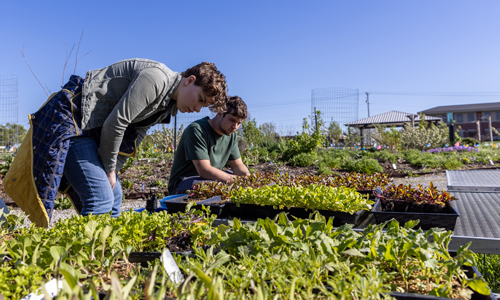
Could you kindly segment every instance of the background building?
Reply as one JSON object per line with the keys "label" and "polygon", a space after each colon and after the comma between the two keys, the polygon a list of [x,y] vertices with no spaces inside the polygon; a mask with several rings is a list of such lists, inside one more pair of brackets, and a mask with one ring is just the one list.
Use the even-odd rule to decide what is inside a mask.
{"label": "background building", "polygon": [[[447,113],[453,113],[453,119],[455,122],[455,126],[459,126],[461,127],[457,132],[462,137],[470,137],[478,139],[477,121],[479,121],[481,140],[485,137],[489,138],[489,122],[487,117],[491,117],[492,125],[496,129],[500,128],[500,102],[496,102],[492,103],[488,103],[468,104],[460,105],[440,106],[418,112],[424,114],[427,116],[441,117],[444,122],[448,122],[447,117]],[[494,140],[500,140],[499,136],[493,133]]]}

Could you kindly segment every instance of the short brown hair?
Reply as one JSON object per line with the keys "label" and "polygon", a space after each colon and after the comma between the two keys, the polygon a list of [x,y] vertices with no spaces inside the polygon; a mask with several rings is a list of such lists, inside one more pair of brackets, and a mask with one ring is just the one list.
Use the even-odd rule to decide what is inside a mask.
{"label": "short brown hair", "polygon": [[213,104],[208,107],[213,112],[223,112],[225,105],[228,100],[227,91],[226,77],[218,70],[214,63],[203,62],[199,64],[192,67],[181,73],[181,76],[186,77],[193,75],[196,76],[195,85],[202,87],[205,94],[209,97],[214,97],[215,99]]}
{"label": "short brown hair", "polygon": [[243,100],[238,96],[231,96],[227,102],[225,108],[223,115],[223,118],[226,114],[230,114],[241,118],[246,119],[248,115],[247,106]]}

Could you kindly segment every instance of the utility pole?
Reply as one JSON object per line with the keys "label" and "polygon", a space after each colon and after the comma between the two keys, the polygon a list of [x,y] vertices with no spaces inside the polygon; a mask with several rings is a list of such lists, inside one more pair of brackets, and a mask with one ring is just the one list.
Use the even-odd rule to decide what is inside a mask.
{"label": "utility pole", "polygon": [[316,133],[318,131],[318,127],[317,114],[317,109],[318,108],[314,107],[315,121],[315,129]]}
{"label": "utility pole", "polygon": [[481,137],[480,123],[480,119],[476,121],[477,129],[479,143],[481,143],[482,142]]}
{"label": "utility pole", "polygon": [[370,102],[369,104],[369,93],[367,92],[365,92],[367,96],[367,100],[366,101],[368,109],[368,117],[370,117],[370,113],[369,106]]}
{"label": "utility pole", "polygon": [[492,125],[491,116],[488,116],[487,118],[489,122],[489,124],[490,138],[492,145],[493,143],[493,134]]}

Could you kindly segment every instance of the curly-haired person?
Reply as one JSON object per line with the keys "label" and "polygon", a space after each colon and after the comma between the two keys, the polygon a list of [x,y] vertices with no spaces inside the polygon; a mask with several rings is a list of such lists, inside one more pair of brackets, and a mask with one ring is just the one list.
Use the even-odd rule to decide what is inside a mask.
{"label": "curly-haired person", "polygon": [[[111,213],[112,216],[119,216],[121,207],[122,192],[117,173],[128,158],[135,155],[137,148],[151,126],[160,123],[169,123],[171,116],[181,113],[199,112],[202,107],[208,107],[214,112],[222,112],[228,99],[225,76],[211,63],[204,62],[188,69],[180,74],[171,70],[162,63],[145,59],[131,59],[118,62],[104,68],[88,71],[85,79],[73,75],[61,91],[52,95],[38,111],[30,116],[30,130],[4,183],[7,193],[30,217],[38,226],[48,226],[54,205],[54,200],[58,190],[69,196],[80,215]],[[22,161],[33,161],[30,165]]]}
{"label": "curly-haired person", "polygon": [[[169,194],[179,194],[191,189],[193,185],[201,181],[212,181],[214,180],[222,182],[232,181],[235,176],[241,176],[250,175],[248,169],[242,161],[238,147],[237,136],[236,132],[241,124],[248,117],[247,106],[239,96],[232,96],[227,102],[224,112],[219,112],[214,118],[210,119],[206,117],[190,124],[183,133],[175,154],[168,187]],[[226,163],[230,164],[231,172],[222,171]]]}

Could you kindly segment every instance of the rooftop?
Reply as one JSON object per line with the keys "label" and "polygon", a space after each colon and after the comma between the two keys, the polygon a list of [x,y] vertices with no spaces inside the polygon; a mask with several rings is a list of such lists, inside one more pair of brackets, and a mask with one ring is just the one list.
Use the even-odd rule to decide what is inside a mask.
{"label": "rooftop", "polygon": [[[392,126],[402,126],[407,123],[411,122],[411,116],[415,117],[414,121],[417,125],[421,120],[419,115],[410,113],[395,111],[392,111],[362,119],[345,124],[347,126],[369,128],[374,128],[373,124],[380,124]],[[425,116],[425,121],[441,121],[441,118],[429,116]]]}
{"label": "rooftop", "polygon": [[457,105],[439,106],[426,110],[419,112],[426,114],[445,114],[451,112],[455,113],[466,112],[487,111],[491,111],[500,110],[500,102],[494,102],[490,103],[483,103],[469,104]]}

